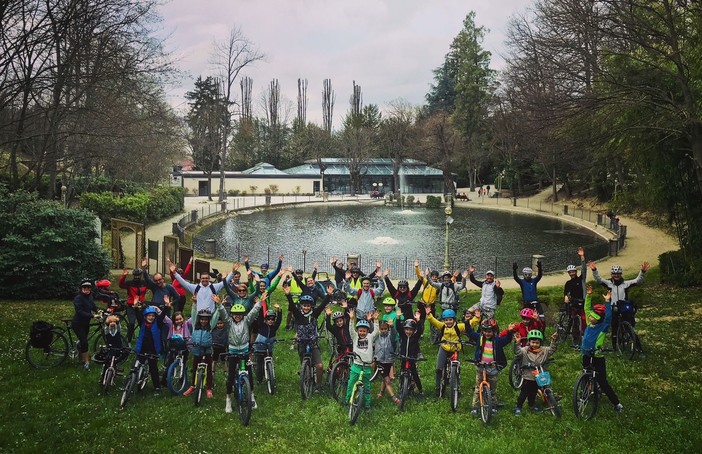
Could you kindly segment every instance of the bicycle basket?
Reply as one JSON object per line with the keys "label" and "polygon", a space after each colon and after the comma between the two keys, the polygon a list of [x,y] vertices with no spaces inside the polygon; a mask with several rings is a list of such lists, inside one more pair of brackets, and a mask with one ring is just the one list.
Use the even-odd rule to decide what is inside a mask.
{"label": "bicycle basket", "polygon": [[32,347],[39,348],[43,348],[48,347],[51,343],[53,339],[53,334],[52,330],[54,327],[53,325],[47,322],[39,320],[32,323],[30,330],[30,342]]}
{"label": "bicycle basket", "polygon": [[544,371],[538,374],[535,377],[537,385],[541,387],[548,386],[551,384],[551,377],[549,372],[548,371]]}
{"label": "bicycle basket", "polygon": [[636,312],[636,307],[633,302],[628,300],[623,300],[625,301],[620,301],[618,304],[618,311],[622,314],[627,314],[631,313],[632,314]]}

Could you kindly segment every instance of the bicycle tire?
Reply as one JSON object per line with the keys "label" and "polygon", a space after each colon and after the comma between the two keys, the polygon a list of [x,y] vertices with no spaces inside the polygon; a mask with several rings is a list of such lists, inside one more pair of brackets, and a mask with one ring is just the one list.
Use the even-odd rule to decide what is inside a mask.
{"label": "bicycle tire", "polygon": [[561,417],[562,413],[561,409],[557,400],[553,392],[550,388],[543,389],[544,397],[544,401],[548,409],[554,417],[559,418]]}
{"label": "bicycle tire", "polygon": [[114,379],[115,371],[113,367],[108,367],[103,375],[102,384],[102,391],[103,395],[107,395],[110,388]]}
{"label": "bicycle tire", "polygon": [[[94,352],[92,357],[93,361],[100,363],[102,362],[99,357],[96,357],[96,353],[100,351],[100,347],[107,345],[104,336],[104,332],[99,335],[94,336],[93,347],[93,352]],[[130,343],[127,338],[124,334],[120,334],[122,345],[125,348],[131,348]]]}
{"label": "bicycle tire", "polygon": [[341,401],[345,396],[348,384],[349,374],[349,364],[344,361],[336,363],[333,367],[330,376],[330,386],[332,395],[336,401]]}
{"label": "bicycle tire", "polygon": [[309,358],[304,358],[301,368],[300,375],[300,387],[301,395],[302,399],[307,399],[311,396],[312,392],[313,384],[312,367]]}
{"label": "bicycle tire", "polygon": [[121,397],[120,404],[120,409],[124,409],[128,401],[133,390],[137,383],[138,378],[136,373],[132,370],[129,374]]}
{"label": "bicycle tire", "polygon": [[523,378],[521,372],[521,360],[518,358],[514,358],[511,363],[509,371],[509,382],[513,389],[517,390],[521,389],[523,382]]}
{"label": "bicycle tire", "polygon": [[194,396],[194,403],[197,408],[200,405],[202,396],[203,386],[204,388],[205,373],[203,369],[198,367],[195,378],[195,389],[193,394]]}
{"label": "bicycle tire", "polygon": [[445,392],[448,382],[448,370],[446,365],[445,365],[442,372],[442,377],[440,381],[439,388],[439,398],[443,398],[445,396]]}
{"label": "bicycle tire", "polygon": [[618,330],[617,343],[617,349],[620,355],[625,358],[631,360],[636,356],[637,351],[636,344],[637,344],[636,337],[637,336],[634,329],[629,322],[625,321],[620,323]]}
{"label": "bicycle tire", "polygon": [[265,370],[267,386],[268,393],[271,395],[275,394],[276,387],[276,383],[274,365],[272,358],[270,359],[272,360],[265,363]]}
{"label": "bicycle tire", "polygon": [[486,424],[489,424],[492,418],[492,398],[491,391],[489,386],[481,383],[479,389],[479,401],[480,405],[479,412],[481,420]]}
{"label": "bicycle tire", "polygon": [[239,379],[241,381],[240,385],[241,393],[240,397],[238,401],[239,416],[243,426],[248,426],[251,417],[252,407],[251,389],[248,374],[242,374]]}
{"label": "bicycle tire", "polygon": [[148,362],[144,362],[141,367],[139,372],[138,391],[141,391],[140,392],[145,388],[148,381],[149,375],[149,369]]}
{"label": "bicycle tire", "polygon": [[573,407],[575,415],[578,419],[589,420],[595,417],[598,408],[599,400],[599,395],[594,377],[589,372],[584,372],[577,380],[573,390]]}
{"label": "bicycle tire", "polygon": [[370,382],[374,382],[378,377],[382,375],[381,372],[381,367],[383,366],[379,366],[377,362],[374,362],[372,368],[372,376],[371,374]]}
{"label": "bicycle tire", "polygon": [[561,311],[561,312],[555,326],[558,335],[557,340],[560,343],[564,342],[567,338],[570,330],[571,316],[565,311]]}
{"label": "bicycle tire", "polygon": [[402,374],[400,378],[399,393],[399,399],[400,401],[399,406],[399,410],[404,411],[406,401],[409,396],[409,384],[410,380],[408,374]]}
{"label": "bicycle tire", "polygon": [[187,366],[181,358],[177,358],[168,368],[167,377],[167,385],[172,395],[181,395],[186,389],[188,385],[188,381]]}
{"label": "bicycle tire", "polygon": [[265,358],[265,352],[256,353],[254,356],[255,359],[253,368],[256,380],[258,384],[261,384],[265,378],[264,364]]}
{"label": "bicycle tire", "polygon": [[459,393],[459,386],[460,386],[458,373],[459,373],[457,365],[451,365],[450,385],[450,389],[451,393],[450,398],[450,405],[453,412],[457,412]]}
{"label": "bicycle tire", "polygon": [[356,383],[349,405],[349,419],[350,425],[354,425],[357,420],[361,410],[361,405],[364,391],[362,383]]}
{"label": "bicycle tire", "polygon": [[32,346],[31,341],[27,341],[25,349],[25,358],[32,367],[38,369],[46,369],[58,366],[64,362],[68,356],[68,342],[61,331],[54,329],[52,332],[52,341],[48,346],[39,348]]}

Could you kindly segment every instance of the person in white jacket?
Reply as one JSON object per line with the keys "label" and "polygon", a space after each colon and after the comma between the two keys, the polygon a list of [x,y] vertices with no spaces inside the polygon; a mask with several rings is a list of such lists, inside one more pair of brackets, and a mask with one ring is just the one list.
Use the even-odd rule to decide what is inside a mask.
{"label": "person in white jacket", "polygon": [[[353,344],[354,360],[351,366],[346,396],[346,403],[350,400],[355,385],[362,371],[363,371],[363,383],[364,387],[363,404],[366,410],[370,410],[371,395],[370,380],[372,373],[370,364],[374,359],[374,342],[379,333],[377,327],[370,333],[370,325],[377,317],[378,311],[370,311],[366,313],[366,319],[356,321],[355,329],[350,332]],[[352,323],[355,321],[355,311],[349,310],[349,316]]]}

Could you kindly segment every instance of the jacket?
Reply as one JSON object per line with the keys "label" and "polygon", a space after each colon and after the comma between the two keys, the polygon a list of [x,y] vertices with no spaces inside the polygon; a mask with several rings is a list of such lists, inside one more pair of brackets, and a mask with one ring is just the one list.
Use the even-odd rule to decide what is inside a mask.
{"label": "jacket", "polygon": [[[522,347],[516,343],[514,345],[514,352],[517,358],[521,359],[520,366],[526,366],[529,364],[543,366],[547,360],[551,358],[555,352],[558,344],[557,342],[553,342],[547,347],[541,347],[539,352],[533,352],[527,347]],[[535,377],[530,369],[521,369],[522,378],[526,380],[535,381]]]}
{"label": "jacket", "polygon": [[611,301],[615,306],[618,301],[628,300],[628,292],[630,288],[641,284],[644,280],[645,274],[644,270],[640,270],[638,275],[635,279],[627,280],[623,280],[619,283],[615,283],[610,279],[603,279],[596,268],[593,272],[593,276],[596,282],[600,284],[611,292]]}
{"label": "jacket", "polygon": [[415,330],[413,334],[409,337],[406,335],[402,325],[403,324],[402,320],[398,317],[395,322],[396,330],[400,340],[399,348],[396,350],[398,354],[409,357],[416,358],[420,352],[420,346],[419,342],[420,338],[420,334],[419,330]]}
{"label": "jacket", "polygon": [[230,353],[241,354],[248,353],[249,349],[250,335],[250,326],[256,318],[261,307],[261,303],[257,302],[253,307],[244,317],[241,322],[235,322],[232,318],[227,315],[226,311],[221,304],[218,308],[219,318],[224,321],[228,334],[228,349]]}
{"label": "jacket", "polygon": [[543,275],[543,270],[542,266],[537,266],[537,276],[528,280],[521,278],[517,275],[517,271],[516,268],[513,268],[513,276],[514,280],[518,283],[521,289],[523,301],[524,303],[528,303],[538,301],[537,290],[537,285]]}
{"label": "jacket", "polygon": [[353,363],[362,367],[364,363],[371,363],[374,358],[374,342],[378,335],[379,331],[376,325],[376,329],[372,332],[369,332],[364,339],[359,338],[356,330],[351,330],[350,334],[353,341],[353,350],[359,357],[354,357]]}
{"label": "jacket", "polygon": [[192,334],[191,339],[192,348],[191,353],[198,356],[203,355],[212,355],[213,338],[210,330],[206,329],[195,329]]}
{"label": "jacket", "polygon": [[[464,323],[454,323],[454,326],[450,327],[446,327],[445,323],[436,319],[431,313],[427,314],[427,318],[432,326],[440,331],[443,330],[443,334],[440,339],[440,341],[456,342],[460,342],[460,334],[466,333],[466,327]],[[462,351],[462,344],[451,344],[441,343],[441,348],[448,352]],[[456,329],[457,326],[458,332]]]}
{"label": "jacket", "polygon": [[475,278],[473,272],[469,276],[470,281],[475,285],[481,288],[481,296],[479,304],[481,308],[496,310],[497,305],[501,303],[505,291],[501,287],[497,287],[494,280],[489,283],[485,281],[479,281]]}
{"label": "jacket", "polygon": [[[606,310],[604,318],[601,322],[594,325],[588,324],[583,335],[581,345],[581,354],[584,356],[591,356],[602,357],[603,355],[600,350],[603,346],[606,334],[611,324],[612,316],[612,308],[610,300],[604,302]],[[592,304],[591,295],[586,295],[584,309],[586,320],[589,320],[589,317],[595,313],[592,310]]]}
{"label": "jacket", "polygon": [[[507,346],[512,339],[512,332],[509,332],[493,337],[494,347],[494,358],[499,370],[507,366],[507,360],[504,351],[504,347]],[[474,357],[475,361],[480,361],[482,357],[482,353],[485,342],[485,339],[480,332],[475,331],[468,325],[467,333],[468,337],[476,343],[476,349]]]}
{"label": "jacket", "polygon": [[445,283],[439,282],[427,281],[428,284],[437,290],[442,309],[446,309],[458,307],[460,301],[459,300],[458,292],[466,287],[466,281],[464,278],[460,283],[456,282]]}
{"label": "jacket", "polygon": [[375,356],[378,362],[386,364],[394,362],[394,354],[396,345],[394,329],[390,329],[385,336],[379,333],[374,342],[375,343],[374,348]]}
{"label": "jacket", "polygon": [[437,301],[438,295],[437,289],[432,286],[428,284],[429,279],[423,277],[419,268],[415,266],[415,272],[418,278],[421,279],[424,286],[421,296],[421,302],[428,304],[433,304]]}

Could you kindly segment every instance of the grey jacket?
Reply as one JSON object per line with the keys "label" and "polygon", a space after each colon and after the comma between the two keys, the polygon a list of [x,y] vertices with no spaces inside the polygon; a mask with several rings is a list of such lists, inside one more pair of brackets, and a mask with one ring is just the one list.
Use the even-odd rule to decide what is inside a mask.
{"label": "grey jacket", "polygon": [[596,268],[593,272],[593,276],[596,282],[609,289],[611,293],[611,302],[614,306],[619,301],[628,300],[628,288],[641,284],[644,280],[645,274],[641,269],[638,275],[635,279],[627,280],[623,280],[619,284],[615,284],[611,279],[603,279]]}
{"label": "grey jacket", "polygon": [[228,349],[230,353],[245,353],[249,351],[250,333],[250,325],[255,321],[262,306],[259,300],[253,307],[244,317],[242,321],[237,324],[232,318],[227,315],[226,311],[222,305],[218,307],[219,318],[224,321],[228,334]]}
{"label": "grey jacket", "polygon": [[396,336],[394,330],[387,331],[389,332],[385,335],[380,334],[375,338],[374,353],[379,363],[394,363],[394,354],[396,347]]}

